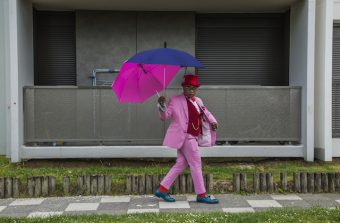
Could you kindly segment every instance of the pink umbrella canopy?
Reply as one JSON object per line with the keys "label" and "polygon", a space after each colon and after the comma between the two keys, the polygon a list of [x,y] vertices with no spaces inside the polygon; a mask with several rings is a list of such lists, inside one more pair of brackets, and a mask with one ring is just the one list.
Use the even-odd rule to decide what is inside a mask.
{"label": "pink umbrella canopy", "polygon": [[135,63],[129,62],[125,62],[122,66],[118,75],[112,85],[112,89],[117,97],[119,102],[124,102],[141,103],[145,101],[154,95],[163,90],[167,87],[173,78],[180,69],[180,66],[172,65],[148,64]]}

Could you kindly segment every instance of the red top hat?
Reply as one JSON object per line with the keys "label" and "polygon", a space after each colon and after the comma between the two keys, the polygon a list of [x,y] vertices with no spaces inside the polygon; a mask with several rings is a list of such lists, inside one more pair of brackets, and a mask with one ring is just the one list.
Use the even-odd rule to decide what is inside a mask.
{"label": "red top hat", "polygon": [[198,87],[201,85],[198,82],[198,76],[196,75],[191,75],[187,74],[189,75],[184,75],[184,79],[185,78],[183,82],[182,81],[182,86],[189,85],[196,86],[194,87]]}

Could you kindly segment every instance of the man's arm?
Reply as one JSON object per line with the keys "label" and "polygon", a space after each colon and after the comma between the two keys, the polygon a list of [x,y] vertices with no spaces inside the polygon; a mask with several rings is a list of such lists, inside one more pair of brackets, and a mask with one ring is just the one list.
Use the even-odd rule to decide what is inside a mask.
{"label": "man's arm", "polygon": [[203,102],[199,97],[200,105],[201,109],[203,110],[208,119],[209,123],[211,123],[212,128],[215,130],[218,128],[218,124],[217,121],[210,111],[204,106]]}

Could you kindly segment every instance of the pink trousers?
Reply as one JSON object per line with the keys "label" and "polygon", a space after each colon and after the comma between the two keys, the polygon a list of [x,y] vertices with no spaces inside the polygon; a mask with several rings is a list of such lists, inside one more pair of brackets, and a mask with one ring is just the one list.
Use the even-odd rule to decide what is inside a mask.
{"label": "pink trousers", "polygon": [[202,169],[200,152],[197,141],[197,137],[187,134],[186,138],[181,148],[177,150],[177,157],[176,162],[174,165],[162,181],[161,184],[165,188],[169,189],[179,174],[182,173],[185,168],[189,166],[190,168],[196,194],[201,194],[206,192],[202,173]]}

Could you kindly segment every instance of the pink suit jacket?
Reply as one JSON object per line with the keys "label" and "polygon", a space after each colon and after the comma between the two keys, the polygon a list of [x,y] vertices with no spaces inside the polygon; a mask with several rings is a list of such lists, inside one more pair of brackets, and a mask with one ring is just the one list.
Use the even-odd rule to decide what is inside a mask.
{"label": "pink suit jacket", "polygon": [[[181,148],[187,135],[188,121],[189,120],[187,102],[183,93],[181,95],[170,97],[169,102],[164,112],[159,111],[160,117],[163,121],[172,118],[172,120],[167,130],[163,143],[163,145],[173,148],[177,149]],[[203,113],[202,124],[202,134],[200,134],[198,138],[198,142],[199,146],[211,146],[215,145],[216,139],[216,131],[212,130],[210,126],[211,123],[218,123],[214,117],[205,107],[201,99],[196,96],[196,101],[200,108]]]}

